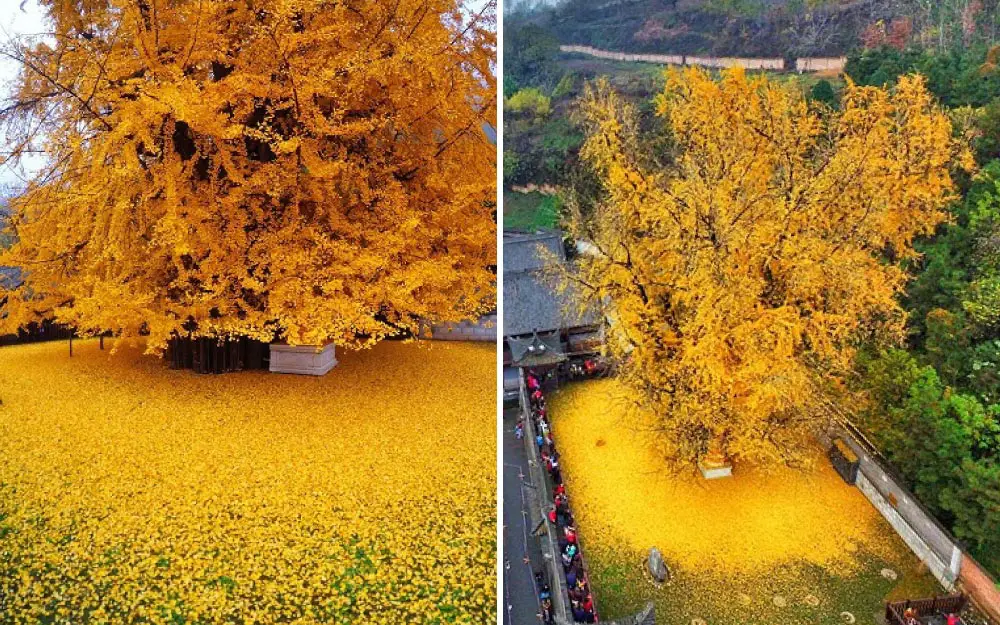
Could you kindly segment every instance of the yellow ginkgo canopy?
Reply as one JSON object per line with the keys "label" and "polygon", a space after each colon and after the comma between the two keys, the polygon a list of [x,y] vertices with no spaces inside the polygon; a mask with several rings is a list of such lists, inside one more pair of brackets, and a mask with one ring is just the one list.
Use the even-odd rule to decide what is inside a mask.
{"label": "yellow ginkgo canopy", "polygon": [[6,52],[21,63],[15,104],[0,114],[13,159],[42,147],[49,163],[12,204],[7,228],[15,243],[0,255],[0,266],[20,267],[24,284],[0,292],[0,332],[47,318],[74,326],[83,334],[111,331],[124,337],[148,333],[151,350],[161,348],[173,333],[215,336],[238,335],[300,343],[364,344],[401,331],[415,331],[421,321],[456,321],[489,310],[495,298],[495,148],[483,130],[495,119],[495,13],[492,3],[472,14],[456,0],[260,0],[208,1],[42,0],[55,34],[50,43],[15,42]]}

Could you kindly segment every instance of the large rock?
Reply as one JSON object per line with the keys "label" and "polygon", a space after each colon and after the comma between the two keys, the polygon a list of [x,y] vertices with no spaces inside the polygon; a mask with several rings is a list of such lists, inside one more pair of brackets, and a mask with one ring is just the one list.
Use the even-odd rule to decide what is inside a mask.
{"label": "large rock", "polygon": [[656,547],[652,547],[649,551],[646,563],[648,571],[655,581],[659,583],[665,583],[669,578],[669,571],[661,553]]}

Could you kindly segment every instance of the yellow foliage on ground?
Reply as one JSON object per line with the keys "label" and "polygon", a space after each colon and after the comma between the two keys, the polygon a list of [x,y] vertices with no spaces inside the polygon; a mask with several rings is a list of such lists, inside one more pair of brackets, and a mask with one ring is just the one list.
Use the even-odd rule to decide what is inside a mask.
{"label": "yellow foliage on ground", "polygon": [[495,360],[493,346],[447,343],[427,345],[389,342],[367,351],[343,353],[337,368],[320,378],[249,372],[210,377],[166,369],[159,359],[140,355],[141,347],[123,347],[114,357],[83,340],[69,359],[65,342],[1,348],[0,357],[0,622],[11,624],[103,622],[196,623],[487,623],[495,621]]}
{"label": "yellow foliage on ground", "polygon": [[[649,601],[655,602],[657,619],[665,623],[710,623],[714,625],[808,625],[842,623],[856,617],[859,623],[881,610],[887,597],[928,596],[943,590],[859,491],[845,484],[813,447],[812,463],[800,470],[770,466],[765,471],[737,462],[733,478],[707,482],[691,468],[672,473],[646,431],[639,430],[625,406],[626,391],[621,380],[604,380],[572,385],[549,398],[554,435],[601,616],[606,620],[634,613]],[[653,545],[659,548],[672,572],[669,584],[655,585],[644,571],[643,559]]]}
{"label": "yellow foliage on ground", "polygon": [[883,555],[890,546],[885,537],[892,531],[859,490],[846,485],[822,456],[805,469],[769,467],[766,471],[739,462],[734,468],[734,478],[707,480],[689,469],[681,473],[667,473],[663,459],[649,442],[649,436],[624,417],[626,389],[617,380],[600,380],[574,385],[554,395],[550,404],[554,431],[573,508],[586,545],[613,537],[629,549],[640,553],[656,545],[670,566],[686,571],[731,575],[760,573],[803,562],[850,575],[858,564],[850,555],[859,551]]}

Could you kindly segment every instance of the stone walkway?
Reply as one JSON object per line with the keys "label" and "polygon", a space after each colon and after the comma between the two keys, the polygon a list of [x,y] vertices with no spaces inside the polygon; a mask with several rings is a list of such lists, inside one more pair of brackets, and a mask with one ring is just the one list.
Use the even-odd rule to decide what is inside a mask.
{"label": "stone walkway", "polygon": [[542,559],[537,540],[532,535],[528,511],[531,486],[524,440],[516,440],[513,432],[519,411],[514,408],[504,410],[502,438],[503,446],[503,499],[504,503],[503,536],[503,587],[501,599],[501,607],[506,625],[531,625],[540,622],[538,598],[534,580],[534,570],[542,568]]}

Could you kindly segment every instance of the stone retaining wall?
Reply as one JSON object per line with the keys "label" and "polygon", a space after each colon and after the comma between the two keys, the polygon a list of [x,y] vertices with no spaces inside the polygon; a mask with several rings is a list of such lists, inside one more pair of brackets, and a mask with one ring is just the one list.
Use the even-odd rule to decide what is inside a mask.
{"label": "stone retaining wall", "polygon": [[756,70],[769,70],[780,71],[785,69],[785,64],[784,59],[776,58],[752,58],[730,57],[714,57],[686,56],[684,62],[687,65],[695,65],[703,67],[716,68],[720,68],[741,67],[745,69]]}
{"label": "stone retaining wall", "polygon": [[633,62],[644,62],[660,64],[670,64],[681,65],[685,64],[683,55],[636,54],[630,53],[608,51],[594,48],[589,46],[567,45],[561,45],[560,50],[564,52],[585,54],[586,55],[611,60]]}

